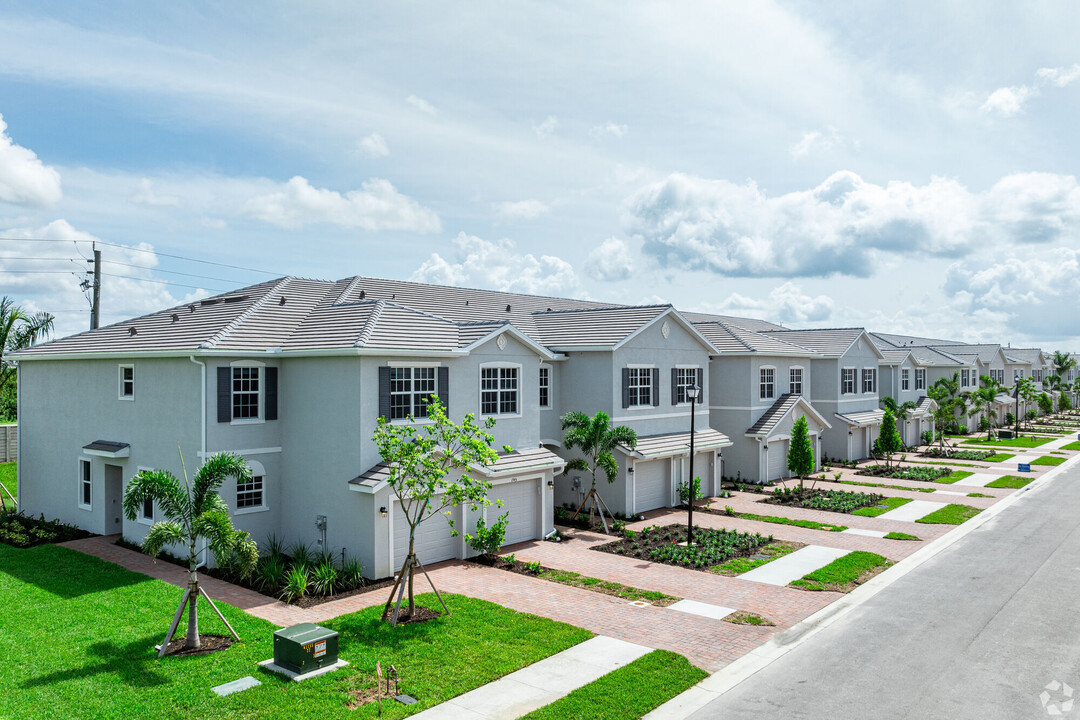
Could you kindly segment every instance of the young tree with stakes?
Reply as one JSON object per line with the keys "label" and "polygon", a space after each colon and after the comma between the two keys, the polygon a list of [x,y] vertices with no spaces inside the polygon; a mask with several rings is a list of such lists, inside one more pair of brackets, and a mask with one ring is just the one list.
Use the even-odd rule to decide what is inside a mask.
{"label": "young tree with stakes", "polygon": [[801,415],[793,424],[787,457],[787,466],[790,471],[799,478],[799,491],[803,490],[805,478],[815,470],[815,456],[813,444],[809,436],[808,427],[808,422],[805,415]]}
{"label": "young tree with stakes", "polygon": [[[438,397],[432,397],[427,404],[427,423],[394,423],[380,417],[373,439],[388,470],[388,483],[399,500],[403,517],[409,528],[409,550],[385,605],[382,617],[385,621],[394,607],[391,624],[396,626],[406,585],[408,590],[408,615],[415,614],[414,575],[417,566],[423,572],[447,614],[449,610],[415,554],[415,534],[420,524],[438,514],[447,514],[450,508],[468,503],[474,511],[492,503],[486,495],[492,486],[490,481],[470,475],[470,470],[491,465],[499,456],[492,447],[495,419],[490,417],[481,425],[468,413],[459,424],[452,423]],[[459,533],[451,521],[451,536]]]}
{"label": "young tree with stakes", "polygon": [[591,487],[575,514],[575,519],[585,506],[589,503],[589,521],[591,526],[593,510],[598,509],[605,533],[608,529],[603,510],[608,508],[596,490],[597,470],[603,470],[610,484],[616,480],[618,473],[618,465],[612,451],[619,445],[632,449],[636,447],[637,437],[635,431],[625,426],[612,426],[608,415],[601,411],[591,418],[579,410],[567,414],[561,419],[566,450],[579,448],[586,457],[570,459],[567,464],[563,474],[573,470],[591,473]]}
{"label": "young tree with stakes", "polygon": [[219,453],[208,458],[189,483],[182,453],[180,457],[184,478],[182,482],[170,472],[161,470],[142,470],[132,478],[125,489],[122,503],[125,516],[129,521],[135,520],[147,501],[155,502],[167,518],[151,526],[142,543],[143,553],[156,557],[166,545],[173,544],[186,548],[189,582],[166,637],[159,650],[159,658],[164,655],[176,629],[186,604],[188,609],[188,625],[185,648],[197,650],[201,645],[198,627],[198,598],[203,596],[237,641],[239,637],[200,585],[197,569],[200,552],[197,548],[198,538],[203,538],[220,563],[227,558],[243,574],[250,572],[258,560],[258,545],[244,532],[234,530],[225,502],[216,492],[228,477],[240,484],[250,482],[252,472],[241,456],[230,453]]}

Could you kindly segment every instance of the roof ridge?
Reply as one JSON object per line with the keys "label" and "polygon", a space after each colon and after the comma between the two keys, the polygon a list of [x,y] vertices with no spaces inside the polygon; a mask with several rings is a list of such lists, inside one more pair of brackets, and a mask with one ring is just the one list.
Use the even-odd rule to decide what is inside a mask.
{"label": "roof ridge", "polygon": [[381,299],[376,301],[371,313],[370,313],[363,326],[353,347],[364,347],[369,340],[372,334],[384,309],[388,303]]}
{"label": "roof ridge", "polygon": [[457,290],[478,292],[525,298],[538,298],[574,302],[617,305],[619,303],[607,303],[603,301],[574,298],[569,298],[564,296],[540,295],[500,290],[495,290],[473,287],[433,283],[410,280],[400,280],[388,278],[357,276],[361,281],[366,280],[405,284],[413,286],[436,287]]}
{"label": "roof ridge", "polygon": [[613,305],[605,307],[585,308],[576,308],[556,310],[542,310],[534,311],[530,314],[534,316],[576,313],[589,312],[600,312],[622,310],[651,309],[658,308],[669,308],[674,309],[674,305],[669,303],[665,304],[643,305]]}
{"label": "roof ridge", "polygon": [[293,276],[286,276],[265,292],[265,294],[250,307],[200,345],[199,348],[212,348],[223,340],[269,301],[271,295],[276,291],[285,287],[293,280]]}
{"label": "roof ridge", "polygon": [[341,304],[352,292],[362,279],[360,275],[352,276],[352,278],[346,287],[332,304],[333,305]]}

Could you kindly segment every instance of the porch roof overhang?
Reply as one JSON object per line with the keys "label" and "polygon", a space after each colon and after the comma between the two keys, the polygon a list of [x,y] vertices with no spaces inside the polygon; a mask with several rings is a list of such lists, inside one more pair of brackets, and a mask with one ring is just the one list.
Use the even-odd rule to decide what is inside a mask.
{"label": "porch roof overhang", "polygon": [[126,458],[130,456],[130,444],[125,442],[110,441],[104,440],[97,440],[82,447],[86,454],[91,455],[109,458]]}
{"label": "porch roof overhang", "polygon": [[856,427],[863,427],[877,425],[881,424],[884,414],[884,410],[877,409],[869,411],[845,413],[835,413],[836,417],[848,425]]}
{"label": "porch roof overhang", "polygon": [[927,396],[921,396],[915,407],[910,413],[911,417],[919,419],[929,417],[938,406],[935,400]]}
{"label": "porch roof overhang", "polygon": [[823,428],[831,428],[831,424],[802,395],[786,394],[780,397],[758,420],[746,433],[746,437],[768,438],[780,423],[797,408],[802,408],[805,414],[810,417]]}
{"label": "porch roof overhang", "polygon": [[[550,470],[554,473],[562,472],[567,461],[545,448],[534,448],[502,454],[492,465],[469,468],[470,472],[488,479],[494,479]],[[389,484],[390,465],[384,462],[376,465],[348,482],[350,490],[371,494],[377,493]]]}
{"label": "porch roof overhang", "polygon": [[[656,459],[681,455],[688,455],[690,450],[690,432],[685,432],[643,437],[639,438],[634,450],[620,445],[618,449],[626,455],[638,459]],[[694,432],[694,451],[708,450],[731,446],[733,442],[724,434],[711,428]]]}

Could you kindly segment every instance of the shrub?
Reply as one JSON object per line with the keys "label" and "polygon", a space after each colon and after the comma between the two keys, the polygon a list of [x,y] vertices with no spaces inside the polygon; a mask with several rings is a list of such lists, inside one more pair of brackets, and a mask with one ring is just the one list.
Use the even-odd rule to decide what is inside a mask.
{"label": "shrub", "polygon": [[363,575],[364,565],[356,558],[349,558],[343,563],[339,577],[339,581],[343,589],[349,590],[361,587],[365,581]]}
{"label": "shrub", "polygon": [[294,565],[298,565],[310,566],[314,560],[314,555],[310,548],[304,543],[299,541],[290,549],[290,555]]}
{"label": "shrub", "polygon": [[338,571],[332,561],[324,560],[317,565],[311,573],[311,590],[315,595],[324,596],[328,596],[332,595],[338,579]]}
{"label": "shrub", "polygon": [[294,565],[287,575],[286,581],[280,593],[280,597],[287,602],[303,598],[307,594],[309,581],[308,580],[308,570],[306,565]]}
{"label": "shrub", "polygon": [[612,523],[612,528],[613,532],[618,533],[622,532],[626,526],[626,521],[616,519]]}
{"label": "shrub", "polygon": [[952,469],[939,467],[890,467],[879,465],[869,465],[859,471],[859,475],[923,481],[931,482],[952,473]]}
{"label": "shrub", "polygon": [[801,490],[797,488],[780,488],[775,491],[769,499],[769,503],[812,509],[827,510],[837,512],[849,513],[857,509],[878,504],[884,497],[883,495],[858,492],[853,492],[837,490]]}
{"label": "shrub", "polygon": [[538,574],[543,570],[541,563],[538,561],[531,561],[523,563],[524,568],[530,573],[534,574]]}
{"label": "shrub", "polygon": [[[690,490],[689,484],[685,481],[677,482],[677,491],[681,504],[688,504],[689,500]],[[704,498],[701,488],[701,478],[696,476],[693,480],[693,486],[694,502]]]}
{"label": "shrub", "polygon": [[72,525],[62,523],[57,519],[45,521],[44,514],[35,519],[19,513],[7,512],[0,515],[0,542],[20,548],[27,548],[44,544],[63,542],[92,536],[92,534]]}
{"label": "shrub", "polygon": [[465,534],[466,539],[473,550],[486,555],[495,555],[501,547],[505,539],[505,535],[508,522],[508,513],[503,513],[489,528],[481,517],[477,522],[475,535]]}
{"label": "shrub", "polygon": [[926,430],[921,433],[921,441],[923,445],[929,445],[933,444],[934,440],[934,436],[933,432],[929,430]]}

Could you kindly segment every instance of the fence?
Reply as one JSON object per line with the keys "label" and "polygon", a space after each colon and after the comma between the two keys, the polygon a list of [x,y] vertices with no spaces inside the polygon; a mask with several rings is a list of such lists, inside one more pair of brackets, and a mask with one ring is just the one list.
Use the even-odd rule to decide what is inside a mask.
{"label": "fence", "polygon": [[18,426],[14,424],[12,425],[0,425],[0,462],[13,462],[17,460],[18,440]]}

